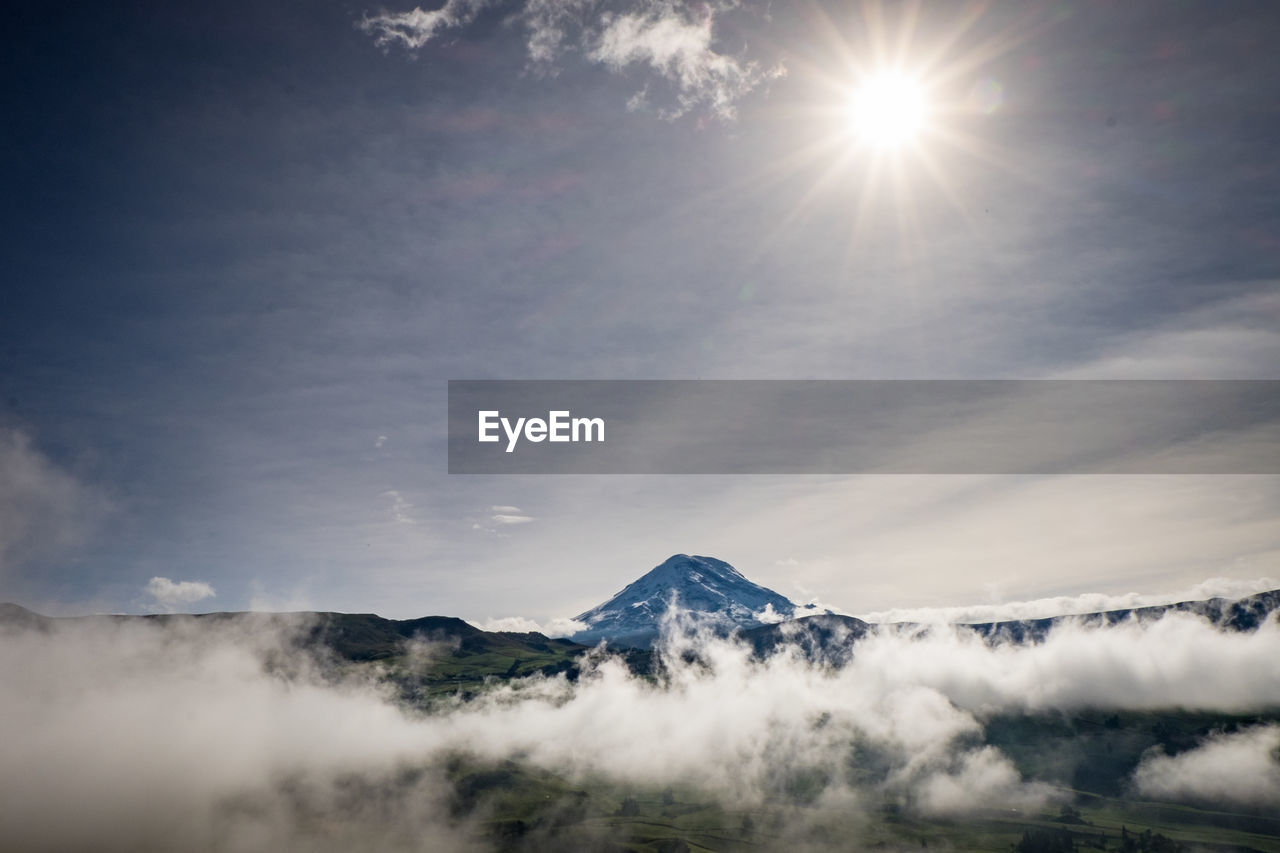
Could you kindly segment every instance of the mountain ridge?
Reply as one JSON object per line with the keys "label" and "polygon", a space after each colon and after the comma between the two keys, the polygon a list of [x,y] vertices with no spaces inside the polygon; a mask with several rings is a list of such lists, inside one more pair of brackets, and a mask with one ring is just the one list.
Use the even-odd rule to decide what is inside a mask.
{"label": "mountain ridge", "polygon": [[[454,657],[497,656],[514,661],[540,659],[545,663],[574,655],[604,640],[613,648],[647,650],[654,646],[674,605],[681,610],[680,625],[724,636],[737,633],[760,655],[769,655],[785,644],[837,664],[849,658],[854,643],[873,630],[933,630],[934,623],[871,623],[810,605],[798,605],[775,591],[754,583],[729,563],[710,557],[677,553],[623,588],[610,599],[576,617],[588,627],[569,636],[553,638],[540,633],[487,632],[457,617],[430,616],[401,620],[386,619],[375,614],[304,611],[294,614],[234,612],[46,617],[14,603],[0,603],[0,629],[49,630],[56,623],[95,621],[106,623],[133,620],[163,624],[219,624],[236,620],[251,629],[292,614],[301,617],[298,639],[305,644],[326,647],[340,658],[355,662],[391,659],[402,655],[411,641],[444,639],[454,646]],[[1234,599],[1221,597],[1041,618],[944,624],[976,632],[988,642],[1034,643],[1042,641],[1053,629],[1065,624],[1106,627],[1132,620],[1142,622],[1156,620],[1171,612],[1196,614],[1225,630],[1251,632],[1280,610],[1279,588]]]}
{"label": "mountain ridge", "polygon": [[[300,645],[326,647],[341,659],[353,662],[368,662],[392,659],[404,654],[409,643],[416,640],[441,641],[452,647],[451,656],[460,659],[483,655],[531,658],[540,654],[559,654],[585,651],[586,647],[564,638],[552,638],[537,632],[487,632],[457,617],[428,616],[402,620],[387,619],[376,614],[327,611],[298,611],[286,613],[249,611],[221,611],[198,614],[109,614],[57,617],[45,616],[14,603],[0,603],[0,628],[14,628],[46,632],[59,624],[112,624],[139,622],[166,625],[188,624],[213,626],[231,624],[249,631],[286,626],[296,631],[295,639]],[[298,619],[296,625],[281,621],[281,617]]]}
{"label": "mountain ridge", "polygon": [[977,622],[930,623],[914,622],[870,623],[856,617],[830,613],[805,617],[744,631],[742,636],[758,656],[767,656],[786,646],[796,647],[809,658],[840,666],[851,658],[853,644],[874,630],[927,631],[944,628],[973,631],[989,643],[1036,643],[1044,641],[1055,628],[1065,625],[1079,625],[1085,627],[1114,627],[1131,619],[1141,623],[1156,621],[1171,613],[1186,613],[1201,617],[1224,631],[1252,632],[1280,609],[1280,589],[1256,593],[1236,599],[1220,597],[1182,601],[1173,603],[1030,619]]}

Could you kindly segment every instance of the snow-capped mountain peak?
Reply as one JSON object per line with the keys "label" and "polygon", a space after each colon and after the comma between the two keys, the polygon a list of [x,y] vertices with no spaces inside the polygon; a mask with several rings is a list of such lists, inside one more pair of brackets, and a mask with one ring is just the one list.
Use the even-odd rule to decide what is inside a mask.
{"label": "snow-capped mountain peak", "polygon": [[576,619],[590,626],[572,637],[575,641],[593,643],[603,639],[626,645],[648,645],[658,633],[661,620],[672,606],[693,613],[701,621],[723,630],[753,627],[791,617],[796,614],[797,606],[781,594],[751,582],[729,563],[709,557],[676,554],[626,587],[606,602],[579,615]]}

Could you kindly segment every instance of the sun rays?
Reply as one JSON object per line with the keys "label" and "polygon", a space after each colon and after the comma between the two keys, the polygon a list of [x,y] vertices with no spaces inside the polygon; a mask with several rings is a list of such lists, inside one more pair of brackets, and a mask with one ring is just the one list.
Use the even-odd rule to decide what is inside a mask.
{"label": "sun rays", "polygon": [[788,58],[789,79],[804,87],[788,115],[799,141],[794,149],[752,180],[755,186],[802,182],[781,212],[774,233],[778,238],[833,201],[848,211],[850,253],[875,221],[878,234],[892,233],[907,251],[923,240],[922,217],[945,209],[965,226],[976,229],[974,205],[966,196],[960,174],[978,165],[1027,178],[1014,152],[1005,151],[983,130],[1008,110],[1005,84],[988,73],[988,67],[1057,20],[1033,11],[999,23],[988,19],[988,2],[960,4],[943,20],[932,8],[926,21],[919,1],[892,5],[868,0],[841,20],[817,5],[808,6],[809,30],[816,36],[805,55]]}

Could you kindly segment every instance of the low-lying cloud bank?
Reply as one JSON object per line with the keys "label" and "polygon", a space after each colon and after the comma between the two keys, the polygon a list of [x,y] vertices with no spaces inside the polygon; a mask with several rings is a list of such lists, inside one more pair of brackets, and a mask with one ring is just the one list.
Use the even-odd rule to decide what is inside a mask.
{"label": "low-lying cloud bank", "polygon": [[1060,596],[1024,601],[942,607],[900,608],[858,614],[859,618],[875,623],[913,622],[920,623],[978,623],[1049,618],[1064,615],[1076,615],[1172,604],[1187,601],[1199,601],[1217,597],[1234,600],[1280,588],[1280,582],[1270,577],[1252,579],[1212,578],[1182,590],[1154,594],[1133,592],[1121,594],[1091,593],[1069,596]]}
{"label": "low-lying cloud bank", "polygon": [[1044,642],[1026,645],[1000,644],[989,646],[981,637],[961,627],[879,632],[857,646],[855,659],[841,677],[858,678],[863,687],[887,692],[910,685],[935,689],[960,707],[980,711],[1109,708],[1135,710],[1178,708],[1231,712],[1280,707],[1280,624],[1273,615],[1254,632],[1221,631],[1199,616],[1174,612],[1146,625],[1130,620],[1108,628],[1095,628],[1068,621],[1054,628]]}
{"label": "low-lying cloud bank", "polygon": [[[246,637],[231,626],[129,622],[64,624],[49,632],[5,633],[0,644],[0,721],[0,821],[9,850],[194,850],[335,849],[381,836],[378,802],[350,800],[345,794],[352,778],[376,782],[440,745],[429,727],[416,725],[369,684],[327,682],[318,666],[298,655],[289,642],[297,622],[282,620],[274,630]],[[445,850],[458,846],[447,822],[431,810],[432,796],[409,797],[382,849],[419,849],[418,845],[396,845],[394,835],[409,825],[438,837]],[[333,815],[321,824],[309,816]]]}
{"label": "low-lying cloud bank", "polygon": [[1157,752],[1145,758],[1134,773],[1134,786],[1140,794],[1153,798],[1229,804],[1248,807],[1280,807],[1280,725],[1263,725],[1232,733],[1218,733],[1210,736],[1198,748],[1173,756]]}
{"label": "low-lying cloud bank", "polygon": [[[859,642],[851,664],[836,670],[785,653],[760,661],[733,641],[669,636],[662,679],[641,679],[604,651],[594,651],[578,680],[538,677],[515,681],[426,713],[402,706],[374,668],[339,667],[296,646],[304,624],[285,617],[253,634],[234,621],[66,621],[47,631],[0,628],[0,820],[10,845],[23,850],[208,850],[467,849],[477,845],[477,827],[450,810],[443,760],[460,751],[491,759],[515,758],[580,781],[598,776],[644,785],[692,784],[727,802],[750,805],[794,795],[797,780],[807,780],[810,808],[875,809],[888,802],[920,815],[959,815],[985,807],[1036,809],[1053,800],[1054,789],[1022,778],[1009,757],[983,741],[984,720],[991,714],[1022,710],[1179,707],[1227,711],[1280,707],[1280,624],[1273,618],[1251,633],[1225,633],[1193,615],[1171,614],[1155,623],[1098,629],[1064,625],[1039,645],[990,645],[962,630],[875,633]],[[1144,760],[1133,783],[1148,796],[1266,803],[1275,802],[1274,726],[1209,740],[1200,750]],[[1194,784],[1233,764],[1252,785]]]}
{"label": "low-lying cloud bank", "polygon": [[512,617],[491,618],[475,624],[484,631],[494,632],[541,633],[552,638],[565,638],[588,628],[587,623],[564,617],[558,617],[542,624],[529,618],[516,616]]}

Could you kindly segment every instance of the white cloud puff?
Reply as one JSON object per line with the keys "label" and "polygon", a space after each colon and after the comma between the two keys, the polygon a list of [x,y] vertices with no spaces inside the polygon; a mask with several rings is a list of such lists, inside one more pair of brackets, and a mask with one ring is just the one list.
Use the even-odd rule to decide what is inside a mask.
{"label": "white cloud puff", "polygon": [[424,10],[416,7],[409,11],[397,13],[384,13],[363,18],[358,25],[364,31],[373,34],[377,45],[386,46],[397,43],[409,49],[416,49],[425,45],[442,30],[461,27],[471,23],[486,6],[492,5],[490,0],[448,0],[440,9]]}
{"label": "white cloud puff", "polygon": [[1280,726],[1272,724],[1249,728],[1238,732],[1212,734],[1194,749],[1172,756],[1158,751],[1147,755],[1133,773],[1133,783],[1138,792],[1149,797],[1241,806],[1280,807]]}
{"label": "white cloud puff", "polygon": [[155,604],[167,611],[217,596],[214,588],[205,581],[174,581],[165,577],[157,576],[151,578],[144,588],[144,592],[153,599]]}

